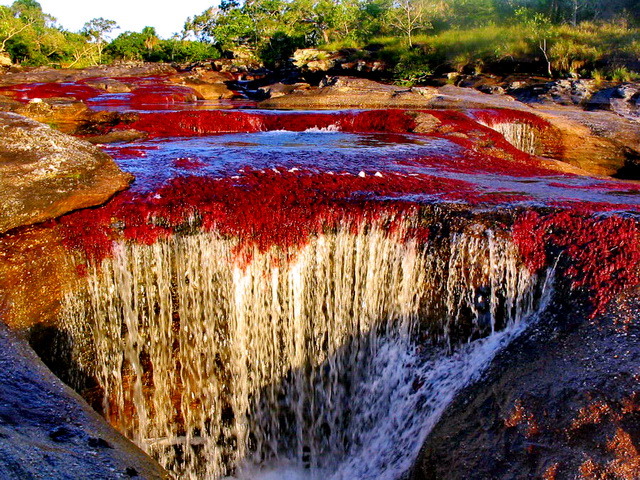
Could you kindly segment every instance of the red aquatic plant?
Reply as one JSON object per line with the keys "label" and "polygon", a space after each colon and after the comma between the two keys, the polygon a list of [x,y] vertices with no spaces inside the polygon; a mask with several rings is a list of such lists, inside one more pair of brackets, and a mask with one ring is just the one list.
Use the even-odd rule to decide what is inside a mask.
{"label": "red aquatic plant", "polygon": [[513,237],[520,250],[526,265],[533,271],[537,271],[560,257],[562,274],[570,281],[570,288],[587,291],[594,307],[593,315],[600,313],[612,298],[624,288],[634,286],[640,283],[639,269],[640,265],[640,231],[637,220],[619,215],[599,216],[592,211],[575,209],[546,214],[530,211],[520,216],[513,227]]}

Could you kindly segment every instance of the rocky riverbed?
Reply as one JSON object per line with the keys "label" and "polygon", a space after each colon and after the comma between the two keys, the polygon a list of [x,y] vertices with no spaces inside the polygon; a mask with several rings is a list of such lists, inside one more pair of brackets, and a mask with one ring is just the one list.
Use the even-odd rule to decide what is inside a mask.
{"label": "rocky riverbed", "polygon": [[[256,103],[236,91],[238,75],[201,67],[182,72],[166,65],[79,71],[39,71],[0,75],[0,193],[0,285],[5,367],[0,375],[0,445],[7,459],[0,467],[7,478],[65,478],[64,459],[73,462],[73,472],[107,478],[158,478],[168,474],[89,410],[88,405],[50,374],[25,343],[28,337],[49,366],[64,378],[67,365],[53,342],[69,291],[80,288],[121,245],[151,247],[205,231],[237,242],[229,260],[246,265],[270,250],[283,256],[269,260],[284,268],[310,240],[350,225],[353,231],[383,219],[390,232],[407,230],[400,240],[425,249],[432,244],[445,251],[458,235],[487,230],[512,239],[519,253],[518,267],[535,275],[554,265],[559,275],[552,305],[529,331],[498,354],[481,380],[460,391],[428,436],[411,474],[416,478],[637,478],[640,474],[638,397],[638,236],[640,131],[632,86],[609,86],[609,93],[561,83],[533,95],[531,86],[491,88],[477,79],[467,79],[469,86],[399,87],[351,77],[328,78],[319,85],[264,86],[268,98]],[[446,334],[476,339],[489,334],[482,322],[484,308],[472,298],[461,323]],[[141,382],[153,375],[146,352],[140,352]],[[94,383],[88,399],[100,410],[100,390]],[[274,145],[273,131],[293,135]],[[466,279],[481,293],[478,277]],[[494,311],[504,308],[504,299],[495,301]],[[363,150],[348,150],[354,140]],[[173,304],[174,329],[179,308]],[[411,382],[420,391],[420,377]]]}

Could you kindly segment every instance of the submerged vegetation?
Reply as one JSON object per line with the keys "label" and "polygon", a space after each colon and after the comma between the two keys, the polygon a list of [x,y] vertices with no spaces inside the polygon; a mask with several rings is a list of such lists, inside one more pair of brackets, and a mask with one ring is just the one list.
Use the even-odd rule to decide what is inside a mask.
{"label": "submerged vegetation", "polygon": [[356,60],[383,61],[399,81],[418,82],[426,76],[451,72],[479,73],[483,72],[540,74],[626,81],[635,79],[640,68],[640,0],[250,0],[227,0],[187,19],[182,30],[169,39],[160,39],[152,26],[138,32],[123,32],[115,37],[116,23],[102,18],[89,20],[80,32],[67,32],[33,0],[17,0],[10,6],[0,6],[0,55],[22,64],[79,67],[116,61],[193,62],[224,57],[237,59],[241,62],[275,68],[285,66],[295,50],[301,48],[316,48],[327,51],[340,51]]}

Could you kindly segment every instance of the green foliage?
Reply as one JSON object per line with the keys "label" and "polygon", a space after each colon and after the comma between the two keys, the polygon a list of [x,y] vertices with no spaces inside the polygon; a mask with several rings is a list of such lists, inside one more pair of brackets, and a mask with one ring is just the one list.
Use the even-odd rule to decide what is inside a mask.
{"label": "green foliage", "polygon": [[399,60],[396,65],[394,71],[395,82],[401,85],[411,86],[424,82],[433,72],[431,65],[433,58],[418,49],[411,49],[401,54]]}
{"label": "green foliage", "polygon": [[368,60],[383,60],[392,66],[396,81],[419,83],[431,72],[464,71],[479,72],[497,62],[507,59],[527,62],[538,67],[545,61],[549,75],[589,75],[620,79],[634,78],[633,65],[640,56],[640,0],[243,0],[223,0],[218,7],[212,7],[186,20],[182,35],[168,40],[159,39],[153,27],[147,27],[140,32],[124,32],[108,44],[107,38],[117,27],[113,21],[102,18],[89,20],[81,32],[73,33],[60,28],[35,0],[15,0],[11,6],[0,6],[0,52],[8,52],[14,61],[29,65],[51,64],[78,67],[116,60],[183,62],[200,61],[234,53],[260,59],[263,64],[275,68],[284,65],[297,48],[317,47],[327,50],[360,49],[366,45],[379,44],[376,48],[350,54]]}
{"label": "green foliage", "polygon": [[630,70],[625,67],[620,67],[613,70],[611,74],[611,79],[618,82],[629,82],[634,81],[640,79],[640,74],[636,72]]}
{"label": "green foliage", "polygon": [[269,40],[261,45],[258,50],[258,55],[263,64],[269,68],[277,68],[285,66],[288,61],[292,56],[296,49],[304,45],[304,39],[300,37],[293,37],[283,32],[276,32]]}
{"label": "green foliage", "polygon": [[162,40],[157,37],[155,31],[152,27],[146,27],[140,32],[125,32],[113,40],[105,49],[105,53],[112,59],[131,61],[162,62],[176,62],[180,63],[201,61],[220,58],[220,50],[209,43],[176,39]]}

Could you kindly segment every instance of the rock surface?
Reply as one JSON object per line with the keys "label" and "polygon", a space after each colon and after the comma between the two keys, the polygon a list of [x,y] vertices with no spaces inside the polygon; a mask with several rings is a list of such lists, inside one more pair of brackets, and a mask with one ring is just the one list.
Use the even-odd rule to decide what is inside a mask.
{"label": "rock surface", "polygon": [[637,291],[616,303],[606,314],[592,320],[558,305],[552,307],[557,313],[547,315],[522,338],[509,346],[494,362],[483,380],[461,392],[429,435],[414,470],[411,480],[520,478],[569,479],[617,479],[632,480],[640,477],[640,396],[637,388],[640,377],[640,348],[638,343],[640,304]]}
{"label": "rock surface", "polygon": [[0,477],[4,479],[39,479],[66,478],[125,479],[130,478],[163,479],[169,477],[159,465],[112,428],[75,393],[48,370],[25,341],[8,332],[0,321],[0,459]]}
{"label": "rock surface", "polygon": [[226,85],[233,80],[233,76],[228,73],[224,73],[207,70],[196,70],[194,71],[182,73],[169,77],[171,82],[191,88],[197,92],[203,99],[208,100],[230,99],[238,94],[231,89]]}
{"label": "rock surface", "polygon": [[4,86],[21,84],[25,83],[72,82],[82,79],[86,79],[104,77],[140,77],[147,76],[168,75],[177,73],[176,69],[167,64],[154,63],[152,64],[126,64],[106,66],[99,66],[82,69],[50,69],[45,67],[41,67],[13,73],[7,73],[0,76],[0,85]]}
{"label": "rock surface", "polygon": [[89,144],[56,131],[44,125],[12,113],[0,113],[0,194],[3,200],[0,206],[0,234],[16,227],[45,221],[73,210],[103,203],[116,192],[127,187],[133,177],[122,172],[108,155]]}

